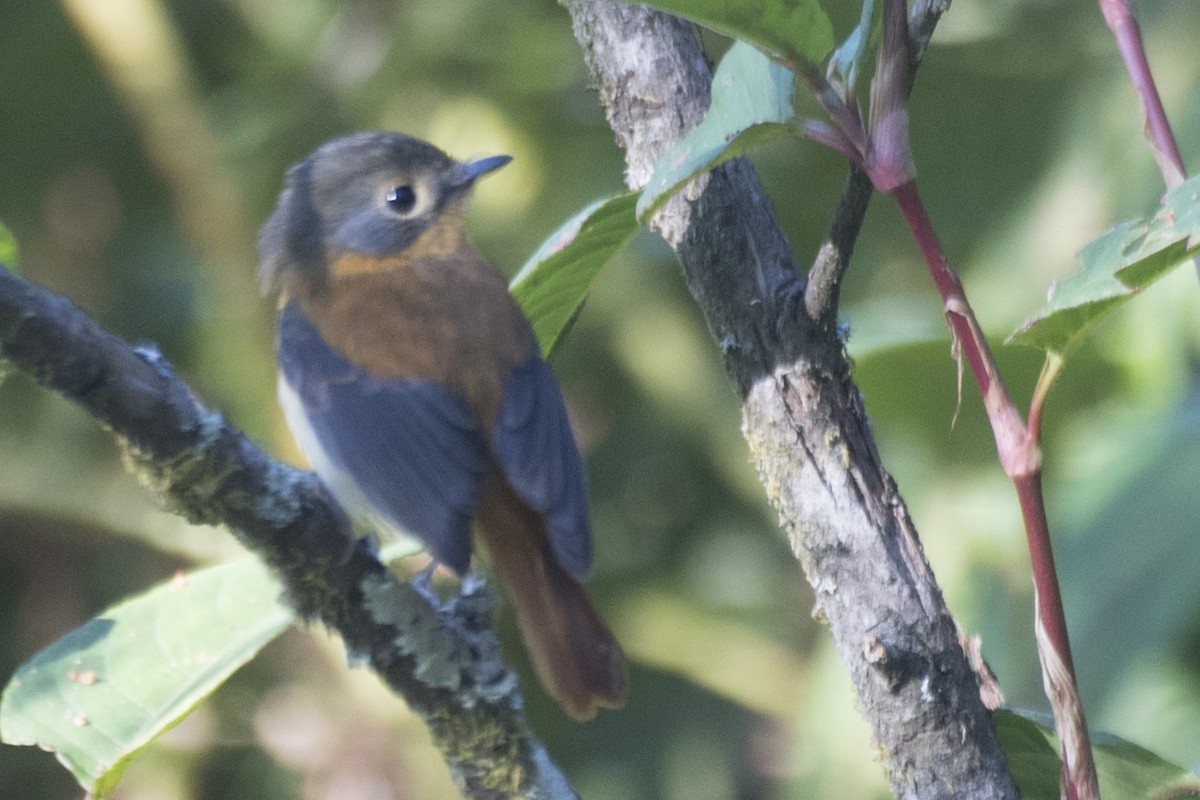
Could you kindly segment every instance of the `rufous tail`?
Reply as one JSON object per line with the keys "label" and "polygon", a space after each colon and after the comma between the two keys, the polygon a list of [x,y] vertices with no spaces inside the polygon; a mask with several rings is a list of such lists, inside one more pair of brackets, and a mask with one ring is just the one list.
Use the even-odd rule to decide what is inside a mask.
{"label": "rufous tail", "polygon": [[623,705],[625,693],[625,670],[621,651],[607,625],[592,606],[583,586],[561,568],[552,553],[542,517],[523,503],[500,477],[493,474],[481,500],[477,517],[479,532],[494,568],[514,605],[519,629],[542,684],[568,715],[582,722],[595,716],[598,707],[615,708]]}

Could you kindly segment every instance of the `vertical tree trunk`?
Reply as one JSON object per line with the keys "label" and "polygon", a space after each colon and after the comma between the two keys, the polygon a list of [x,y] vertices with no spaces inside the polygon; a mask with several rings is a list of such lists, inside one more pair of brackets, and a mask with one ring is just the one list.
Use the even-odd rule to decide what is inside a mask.
{"label": "vertical tree trunk", "polygon": [[[980,701],[977,682],[958,642],[958,635],[894,482],[882,466],[836,328],[824,314],[810,314],[805,304],[806,284],[751,166],[736,158],[697,181],[668,204],[652,223],[678,255],[689,287],[719,344],[730,377],[743,399],[743,430],[767,494],[815,591],[818,617],[827,620],[882,753],[897,798],[1016,798],[1016,793],[990,714]],[[690,24],[644,7],[606,0],[564,0],[618,142],[625,148],[629,186],[644,185],[657,158],[703,118],[709,104],[710,69]],[[838,275],[846,265],[870,195],[869,185],[854,174],[812,272]],[[924,18],[913,29],[927,40],[933,22]]]}

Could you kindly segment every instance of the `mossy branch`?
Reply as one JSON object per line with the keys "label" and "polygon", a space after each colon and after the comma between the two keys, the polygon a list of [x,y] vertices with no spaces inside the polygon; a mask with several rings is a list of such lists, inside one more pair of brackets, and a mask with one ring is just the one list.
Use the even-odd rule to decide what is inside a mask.
{"label": "mossy branch", "polygon": [[204,406],[154,347],[131,345],[103,329],[68,300],[0,268],[0,355],[7,363],[84,408],[120,440],[129,469],[171,509],[197,524],[223,525],[269,565],[283,583],[286,598],[301,619],[323,623],[342,637],[352,658],[364,660],[428,724],[434,740],[463,791],[472,798],[575,798],[573,791],[526,724],[516,678],[501,660],[499,643],[488,622],[497,598],[479,579],[466,579],[460,595],[445,603],[399,580],[381,563],[365,540],[357,539],[315,476],[271,459],[215,411]]}

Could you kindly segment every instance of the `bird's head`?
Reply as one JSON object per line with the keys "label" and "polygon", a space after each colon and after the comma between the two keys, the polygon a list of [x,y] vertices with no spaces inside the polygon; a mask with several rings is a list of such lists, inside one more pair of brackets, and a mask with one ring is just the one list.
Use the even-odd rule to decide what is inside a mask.
{"label": "bird's head", "polygon": [[260,280],[264,292],[283,287],[289,280],[300,279],[319,286],[329,280],[329,270],[337,263],[376,263],[418,249],[452,250],[461,245],[466,195],[476,179],[510,162],[509,156],[495,156],[464,162],[454,160],[433,145],[397,132],[364,132],[338,138],[324,144],[289,170],[278,203],[259,234]]}

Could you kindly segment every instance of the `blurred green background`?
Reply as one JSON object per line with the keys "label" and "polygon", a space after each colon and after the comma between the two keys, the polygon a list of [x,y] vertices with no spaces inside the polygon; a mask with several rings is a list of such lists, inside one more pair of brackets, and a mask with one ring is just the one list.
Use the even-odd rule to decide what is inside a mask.
{"label": "blurred green background", "polygon": [[[257,294],[254,233],[269,211],[286,166],[328,137],[366,127],[397,129],[431,140],[458,157],[510,152],[517,160],[480,186],[471,219],[474,241],[510,274],[562,220],[596,196],[621,189],[622,164],[562,8],[549,0],[353,0],[74,0],[0,3],[0,216],[21,241],[24,275],[62,292],[123,337],[156,343],[202,396],[275,454],[296,458],[274,401],[272,303]],[[554,358],[589,464],[599,561],[590,588],[632,660],[629,706],[583,726],[570,722],[527,680],[531,720],[585,798],[838,798],[887,796],[881,770],[829,637],[810,617],[811,596],[748,464],[735,397],[667,248],[645,233],[601,274],[579,323]],[[1047,492],[1082,689],[1092,725],[1132,739],[1186,766],[1200,762],[1200,300],[1195,271],[1183,268],[1105,322],[1070,364],[1051,398],[1046,418]],[[985,326],[997,342],[1038,307],[1050,282],[1072,271],[1079,246],[1120,219],[1150,212],[1163,188],[1141,130],[1141,113],[1095,4],[958,0],[940,26],[913,95],[912,136],[925,202]],[[900,484],[952,609],[965,630],[977,632],[1012,705],[1045,709],[1031,633],[1030,577],[1015,498],[998,465],[977,395],[968,380],[956,424],[956,378],[939,304],[897,211],[876,197],[845,290],[851,354],[885,460]],[[191,527],[160,511],[121,466],[111,436],[75,408],[13,374],[0,385],[0,679],[40,648],[118,599],[167,579],[179,568],[233,556],[238,548],[224,530]],[[133,765],[118,792],[123,799],[456,797],[422,726],[365,671],[347,669],[340,645],[321,630],[289,632]],[[840,158],[812,144],[787,141],[752,156],[803,264],[821,237],[846,172]],[[1186,159],[1200,164],[1200,14],[1191,2],[1138,3],[1157,77]],[[0,746],[3,785],[30,800],[80,796],[50,753]],[[1041,363],[1037,352],[998,348],[1011,393],[1023,405]],[[529,675],[507,610],[500,620],[514,661]],[[828,3],[843,34],[858,15],[853,3]],[[705,35],[714,59],[727,43]]]}

